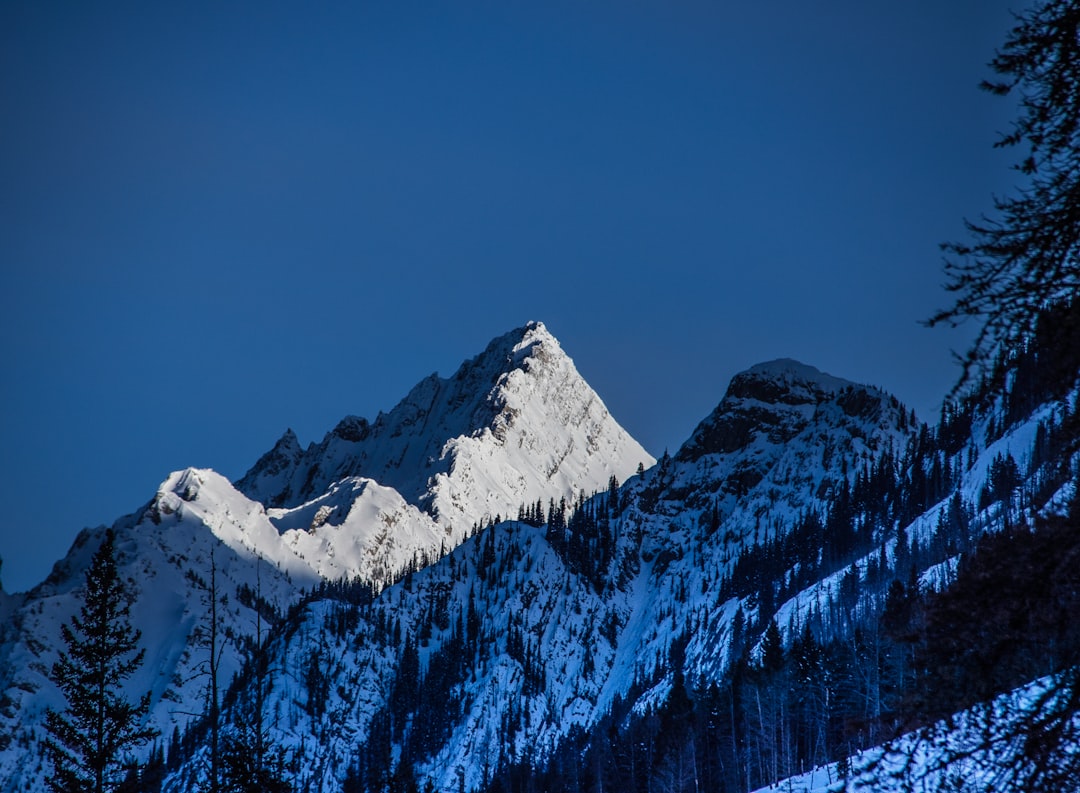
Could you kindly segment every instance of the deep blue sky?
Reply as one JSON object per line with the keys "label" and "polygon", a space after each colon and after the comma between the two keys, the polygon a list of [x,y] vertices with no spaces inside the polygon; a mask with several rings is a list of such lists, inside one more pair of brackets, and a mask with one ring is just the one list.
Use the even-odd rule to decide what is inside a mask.
{"label": "deep blue sky", "polygon": [[110,521],[148,501],[169,471],[194,464],[237,477],[291,425],[307,444],[349,412],[374,417],[432,370],[447,375],[494,337],[533,318],[545,321],[623,425],[656,454],[679,445],[720,398],[732,374],[761,360],[790,355],[843,377],[884,386],[924,414],[934,412],[957,374],[949,355],[967,336],[917,324],[942,303],[939,242],[963,236],[962,217],[977,215],[1014,182],[1008,156],[990,147],[1010,117],[1010,105],[975,88],[1010,24],[1006,2],[987,0],[704,2],[693,0],[275,4],[44,3],[7,1],[0,6],[0,476],[2,580],[9,592],[41,581],[81,527]]}

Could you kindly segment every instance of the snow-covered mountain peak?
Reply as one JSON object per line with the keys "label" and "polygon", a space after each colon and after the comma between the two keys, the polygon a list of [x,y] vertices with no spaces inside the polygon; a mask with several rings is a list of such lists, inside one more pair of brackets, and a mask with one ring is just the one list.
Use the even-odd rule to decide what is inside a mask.
{"label": "snow-covered mountain peak", "polygon": [[492,340],[481,354],[464,362],[451,378],[441,378],[436,372],[424,378],[389,412],[380,412],[373,423],[359,416],[345,416],[320,442],[303,449],[290,429],[237,483],[237,488],[271,507],[295,507],[325,492],[332,483],[348,476],[363,475],[399,490],[409,501],[417,502],[426,494],[431,476],[443,456],[445,442],[454,437],[478,435],[493,427],[506,402],[501,388],[512,373],[525,372],[537,378],[560,368],[560,361],[572,365],[557,341],[540,322],[531,322]]}
{"label": "snow-covered mountain peak", "polygon": [[535,345],[547,343],[559,347],[558,342],[541,321],[528,321],[522,326],[511,330],[493,339],[478,358],[482,358],[494,356],[513,357],[527,355],[529,350]]}
{"label": "snow-covered mountain peak", "polygon": [[[653,459],[612,417],[549,330],[541,322],[530,322],[492,340],[480,354],[464,362],[449,379],[433,374],[423,379],[389,412],[380,413],[373,422],[354,416],[345,417],[322,441],[303,450],[289,432],[235,485],[239,491],[270,508],[291,510],[315,501],[348,477],[361,477],[397,491],[403,500],[440,525],[442,536],[429,551],[458,544],[472,526],[500,516],[516,514],[520,505],[568,498],[606,488],[611,475],[624,480],[641,464],[651,466]],[[430,528],[425,525],[418,536],[427,536]]]}
{"label": "snow-covered mountain peak", "polygon": [[282,546],[260,503],[251,500],[236,490],[227,478],[211,469],[189,468],[171,473],[160,485],[155,497],[139,517],[135,526],[151,534],[165,535],[180,524],[197,533],[208,532],[232,550],[250,559],[260,556],[284,570],[290,570],[313,580],[311,569]]}
{"label": "snow-covered mountain peak", "polygon": [[511,332],[504,337],[508,339],[519,338],[511,351],[516,360],[522,360],[532,355],[534,351],[543,348],[545,353],[552,354],[561,354],[562,350],[557,339],[550,333],[542,322],[530,321],[521,328]]}
{"label": "snow-covered mountain peak", "polygon": [[[291,787],[314,790],[383,790],[395,780],[446,789],[563,788],[564,770],[612,789],[689,789],[701,767],[702,790],[742,786],[744,760],[755,758],[756,776],[794,768],[799,745],[851,751],[850,738],[827,726],[851,718],[861,733],[880,704],[910,678],[882,621],[897,581],[917,581],[901,594],[939,586],[958,570],[957,555],[979,535],[1036,510],[1034,496],[1061,504],[1076,466],[1074,393],[1007,419],[1004,396],[989,408],[960,403],[937,428],[918,427],[895,397],[786,358],[757,365],[734,377],[722,400],[680,452],[616,488],[606,485],[652,459],[619,428],[546,327],[533,322],[497,338],[449,378],[425,377],[395,408],[372,421],[347,415],[319,442],[304,448],[288,430],[237,487],[212,470],[188,468],[167,476],[148,506],[114,524],[119,569],[132,597],[131,621],[142,631],[146,659],[126,693],[152,693],[151,723],[169,737],[166,793],[197,789],[211,766],[204,726],[183,733],[207,702],[206,663],[220,656],[222,684],[239,672],[247,643],[261,641],[266,674],[239,676],[222,698],[222,737],[243,739],[256,707],[270,747],[286,752]],[[0,793],[42,793],[41,714],[64,703],[48,672],[62,646],[60,627],[78,612],[82,577],[104,530],[85,529],[49,580],[30,593],[0,597]],[[501,521],[462,541],[472,521],[513,514],[524,502],[521,521]],[[606,491],[560,511],[559,495]],[[1036,400],[1030,381],[1008,398]],[[731,766],[700,766],[706,756],[726,761],[730,743]],[[533,780],[506,763],[533,765]],[[778,724],[795,739],[773,741]],[[843,784],[833,766],[829,788]]]}

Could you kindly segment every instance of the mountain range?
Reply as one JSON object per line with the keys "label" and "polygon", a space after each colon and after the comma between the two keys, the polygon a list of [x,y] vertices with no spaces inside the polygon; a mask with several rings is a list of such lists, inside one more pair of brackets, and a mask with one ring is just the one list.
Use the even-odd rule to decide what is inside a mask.
{"label": "mountain range", "polygon": [[[204,786],[211,752],[206,716],[209,601],[216,601],[222,644],[222,731],[241,734],[254,706],[293,789],[310,791],[562,789],[678,789],[751,790],[820,766],[827,777],[801,777],[805,789],[843,779],[851,754],[878,745],[901,729],[910,671],[893,668],[910,653],[912,670],[924,657],[887,630],[899,602],[950,588],[980,538],[1065,509],[1073,494],[1077,380],[1045,382],[1023,365],[945,409],[935,425],[924,424],[892,395],[783,358],[737,374],[716,406],[676,453],[654,460],[613,418],[542,323],[530,323],[496,339],[449,378],[425,377],[395,408],[371,421],[350,415],[305,449],[290,429],[236,483],[205,468],[172,472],[149,501],[111,526],[146,660],[127,685],[151,693],[150,725],[161,731],[140,789],[184,791]],[[0,596],[0,793],[43,791],[42,722],[45,709],[64,706],[49,672],[62,646],[59,629],[78,609],[84,572],[106,529],[84,530],[46,580],[29,592]],[[818,677],[795,674],[811,656],[822,665]]]}

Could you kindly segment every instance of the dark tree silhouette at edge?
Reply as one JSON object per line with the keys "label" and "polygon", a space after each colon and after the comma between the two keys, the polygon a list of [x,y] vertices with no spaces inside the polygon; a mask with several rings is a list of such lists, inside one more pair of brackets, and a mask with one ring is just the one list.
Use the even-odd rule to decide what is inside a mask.
{"label": "dark tree silhouette at edge", "polygon": [[46,781],[56,793],[103,793],[114,790],[120,783],[131,753],[156,735],[157,731],[142,725],[149,708],[149,692],[133,703],[124,698],[123,684],[142,664],[145,651],[137,649],[141,633],[130,625],[127,597],[116,567],[114,532],[109,529],[86,574],[84,597],[79,613],[60,629],[66,649],[52,667],[51,677],[68,701],[65,712],[47,710],[45,724],[49,737],[45,746],[55,772]]}
{"label": "dark tree silhouette at edge", "polygon": [[1023,157],[1015,167],[1026,182],[1013,196],[995,199],[995,215],[965,222],[973,241],[946,243],[945,288],[956,297],[953,305],[929,318],[928,325],[954,325],[971,318],[982,322],[974,343],[960,359],[962,365],[961,386],[977,372],[987,373],[999,352],[1022,347],[1033,332],[1040,314],[1050,306],[1074,298],[1080,288],[1080,4],[1075,0],[1048,0],[1020,14],[1002,49],[990,63],[998,79],[983,82],[981,87],[997,95],[1019,95],[1019,115],[1011,131],[1000,138],[996,147],[1020,147]]}

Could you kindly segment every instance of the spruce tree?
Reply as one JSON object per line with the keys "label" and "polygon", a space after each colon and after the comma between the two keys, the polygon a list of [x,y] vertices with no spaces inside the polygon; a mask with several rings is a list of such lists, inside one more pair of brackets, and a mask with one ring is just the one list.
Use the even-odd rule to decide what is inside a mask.
{"label": "spruce tree", "polygon": [[[976,340],[962,359],[963,379],[991,367],[999,351],[1022,348],[1034,335],[1039,318],[1051,304],[1074,301],[1080,286],[1080,3],[1075,0],[1043,0],[1017,15],[1017,23],[990,65],[997,74],[981,86],[993,94],[1018,96],[1019,113],[1011,131],[1001,136],[997,146],[1020,149],[1020,160],[1015,167],[1024,180],[1015,195],[995,200],[995,214],[966,224],[973,241],[944,245],[949,257],[945,264],[946,287],[955,297],[954,305],[930,317],[929,324],[955,324],[973,318],[981,324]],[[1059,344],[1067,343],[1076,327],[1059,328]],[[1071,379],[1072,371],[1058,373]]]}
{"label": "spruce tree", "polygon": [[141,633],[130,625],[127,593],[119,577],[115,557],[115,534],[109,529],[86,574],[80,613],[60,628],[66,649],[52,667],[51,678],[68,701],[65,711],[47,710],[45,724],[49,737],[45,744],[54,772],[46,781],[55,793],[103,793],[117,789],[134,751],[157,734],[143,723],[149,708],[149,692],[133,703],[124,696],[124,683],[143,663],[144,651],[137,648]]}

